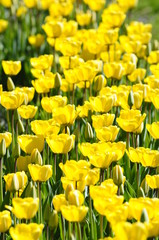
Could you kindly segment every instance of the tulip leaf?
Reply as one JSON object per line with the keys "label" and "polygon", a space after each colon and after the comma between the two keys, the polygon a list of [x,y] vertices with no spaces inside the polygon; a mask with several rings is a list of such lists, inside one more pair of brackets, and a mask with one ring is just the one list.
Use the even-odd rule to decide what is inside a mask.
{"label": "tulip leaf", "polygon": [[135,198],[136,197],[136,193],[131,184],[130,184],[126,179],[125,184],[127,187],[127,189],[131,197]]}

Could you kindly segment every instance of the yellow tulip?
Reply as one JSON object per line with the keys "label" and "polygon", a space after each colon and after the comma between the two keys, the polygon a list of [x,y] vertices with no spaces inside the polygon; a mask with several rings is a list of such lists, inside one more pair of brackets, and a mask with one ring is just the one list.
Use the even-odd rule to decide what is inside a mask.
{"label": "yellow tulip", "polygon": [[30,198],[14,198],[12,199],[12,203],[13,207],[9,206],[4,206],[8,209],[18,218],[21,219],[29,219],[33,218],[36,214],[38,210],[39,206],[39,198],[34,198],[28,197]]}
{"label": "yellow tulip", "polygon": [[124,131],[128,132],[141,133],[143,128],[142,124],[146,116],[146,114],[141,115],[141,112],[139,110],[135,110],[131,109],[132,110],[121,110],[120,112],[120,116],[116,120],[118,124]]}
{"label": "yellow tulip", "polygon": [[86,13],[82,12],[77,12],[76,15],[76,19],[79,25],[82,26],[86,26],[90,24],[91,20],[91,12],[87,11]]}
{"label": "yellow tulip", "polygon": [[71,1],[69,0],[62,2],[57,1],[53,2],[51,2],[51,4],[49,8],[49,12],[51,16],[55,17],[62,16],[67,16],[71,14],[73,7],[73,5]]}
{"label": "yellow tulip", "polygon": [[52,202],[54,207],[57,212],[60,212],[61,210],[61,206],[66,205],[67,207],[68,203],[65,197],[65,194],[58,194],[60,195],[55,195],[53,198]]}
{"label": "yellow tulip", "polygon": [[81,63],[80,66],[79,65],[76,69],[75,67],[75,72],[77,80],[77,82],[81,82],[82,81],[86,82],[87,81],[91,81],[96,75],[99,71],[94,64],[94,66],[89,65],[88,61],[87,63]]}
{"label": "yellow tulip", "polygon": [[22,172],[11,173],[6,175],[4,175],[4,178],[6,186],[6,191],[14,192],[15,191],[23,190],[27,183],[28,179],[26,174],[24,174],[26,173],[22,171]]}
{"label": "yellow tulip", "polygon": [[122,223],[118,223],[115,227],[114,225],[113,231],[114,231],[116,236],[123,240],[135,240],[133,239],[140,240],[146,240],[148,236],[148,231],[144,223],[138,222],[132,224],[128,222],[120,222]]}
{"label": "yellow tulip", "polygon": [[125,8],[128,10],[129,9],[136,7],[138,3],[138,0],[133,0],[127,1],[123,0],[119,0],[117,1],[120,7],[121,5],[122,9]]}
{"label": "yellow tulip", "polygon": [[[68,21],[64,22],[64,27],[62,36],[65,37],[75,36],[76,33],[78,28],[78,23],[76,21],[72,20],[69,21],[67,22]],[[61,3],[60,4],[61,6]]]}
{"label": "yellow tulip", "polygon": [[157,51],[151,51],[149,56],[148,56],[147,60],[149,64],[154,64],[159,63],[159,50],[155,50]]}
{"label": "yellow tulip", "polygon": [[58,45],[55,46],[57,49],[58,50],[65,56],[69,56],[69,57],[77,55],[81,49],[81,42],[73,40],[74,39],[68,38],[61,38],[61,41],[58,42]]}
{"label": "yellow tulip", "polygon": [[37,0],[24,0],[24,4],[25,2],[26,7],[31,8],[37,7]]}
{"label": "yellow tulip", "polygon": [[84,197],[82,193],[78,190],[73,190],[69,192],[68,195],[68,201],[69,205],[81,206],[84,202]]}
{"label": "yellow tulip", "polygon": [[99,0],[98,2],[95,0],[90,1],[88,0],[84,0],[85,3],[88,4],[89,8],[94,11],[99,11],[104,8],[105,4],[105,0]]}
{"label": "yellow tulip", "polygon": [[[78,56],[74,56],[70,57],[66,56],[61,56],[60,58],[59,56],[59,60],[61,67],[64,69],[68,69],[66,70],[71,69],[72,69],[80,65],[80,63],[84,62],[84,60]],[[66,77],[67,72],[65,73],[64,71],[65,77]]]}
{"label": "yellow tulip", "polygon": [[2,5],[3,6],[7,8],[10,8],[12,5],[12,1],[10,0],[1,0],[1,2],[0,2]]}
{"label": "yellow tulip", "polygon": [[102,15],[102,22],[107,25],[109,29],[118,28],[118,27],[120,28],[124,21],[126,17],[126,13],[125,15],[122,11],[110,11],[109,9],[105,9]]}
{"label": "yellow tulip", "polygon": [[57,21],[51,21],[49,22],[48,22],[43,25],[42,26],[43,29],[49,38],[59,38],[62,33],[63,29],[63,22]]}
{"label": "yellow tulip", "polygon": [[100,175],[100,169],[98,168],[93,168],[89,170],[87,174],[85,179],[86,181],[86,186],[89,186],[94,185],[99,181]]}
{"label": "yellow tulip", "polygon": [[16,12],[16,15],[18,18],[22,16],[25,16],[26,12],[27,12],[27,8],[24,6],[19,6]]}
{"label": "yellow tulip", "polygon": [[109,78],[114,78],[119,80],[123,77],[124,73],[124,68],[121,63],[115,63],[117,62],[113,63],[115,62],[111,63],[105,63],[104,66],[103,70],[106,77]]}
{"label": "yellow tulip", "polygon": [[105,113],[107,114],[97,115],[92,115],[92,124],[95,129],[96,129],[100,128],[99,129],[103,127],[107,127],[113,124],[114,118],[115,118],[115,114],[111,114]]}
{"label": "yellow tulip", "polygon": [[84,180],[87,174],[90,167],[90,165],[87,161],[81,160],[78,161],[78,162],[74,160],[69,160],[68,162],[67,160],[65,164],[61,163],[60,162],[59,166],[66,176],[67,178],[73,181],[77,181]]}
{"label": "yellow tulip", "polygon": [[22,105],[17,109],[20,116],[25,119],[30,119],[34,117],[38,109],[38,108],[37,106],[29,105]]}
{"label": "yellow tulip", "polygon": [[95,130],[97,138],[101,141],[106,141],[111,142],[115,141],[116,138],[119,131],[119,128],[116,126],[107,126],[109,127],[104,127],[96,129]]}
{"label": "yellow tulip", "polygon": [[53,55],[49,54],[51,55],[42,55],[38,57],[31,58],[30,61],[32,67],[36,69],[44,70],[48,69],[52,66],[53,60]]}
{"label": "yellow tulip", "polygon": [[83,105],[82,106],[78,105],[76,108],[77,113],[78,117],[82,118],[87,117],[88,117],[89,111],[93,112],[93,108],[90,103],[91,102],[85,101]]}
{"label": "yellow tulip", "polygon": [[31,240],[38,240],[40,237],[42,233],[42,231],[44,227],[44,225],[43,224],[39,224],[35,223],[26,224],[22,223],[24,224],[18,224],[14,227],[16,228],[12,227],[10,228],[9,232],[13,240],[21,240],[27,238]]}
{"label": "yellow tulip", "polygon": [[49,120],[35,120],[31,122],[31,129],[34,133],[35,134],[38,136],[43,136],[44,138],[48,137],[48,136],[53,134],[57,135],[59,133],[60,129],[60,125],[53,120],[51,119]]}
{"label": "yellow tulip", "polygon": [[8,26],[8,21],[4,20],[5,19],[0,19],[0,33],[4,32]]}
{"label": "yellow tulip", "polygon": [[6,132],[4,133],[0,133],[0,144],[3,138],[4,140],[5,138],[6,148],[8,148],[9,147],[12,141],[12,134],[10,132]]}
{"label": "yellow tulip", "polygon": [[61,177],[62,186],[65,191],[67,190],[68,185],[70,185],[70,183],[73,187],[75,189],[80,190],[78,191],[83,192],[85,190],[86,182],[86,178],[81,180],[75,181],[77,180],[70,180],[70,176],[67,177],[69,178],[65,177]]}
{"label": "yellow tulip", "polygon": [[141,91],[137,91],[139,92],[135,92],[133,93],[134,103],[132,107],[132,109],[140,109],[141,106],[143,101],[143,92]]}
{"label": "yellow tulip", "polygon": [[41,101],[42,108],[47,112],[49,113],[53,113],[52,112],[54,108],[63,107],[67,104],[67,97],[63,97],[59,95],[51,97],[43,97]]}
{"label": "yellow tulip", "polygon": [[44,146],[44,138],[42,136],[28,135],[22,135],[18,136],[18,142],[20,146],[21,149],[26,153],[30,154],[34,148],[37,148],[39,151],[40,152],[43,150]]}
{"label": "yellow tulip", "polygon": [[29,36],[28,41],[30,44],[36,47],[40,47],[44,42],[44,40],[45,40],[43,35],[41,34],[36,34],[38,35],[33,35]]}
{"label": "yellow tulip", "polygon": [[116,100],[116,95],[114,94],[112,95],[100,96],[94,97],[90,97],[89,100],[92,106],[94,111],[104,113],[109,112],[114,105]]}
{"label": "yellow tulip", "polygon": [[137,68],[139,69],[135,69],[129,76],[128,74],[128,79],[132,82],[139,81],[137,82],[141,82],[144,78],[146,73],[146,70],[141,68]]}
{"label": "yellow tulip", "polygon": [[6,210],[5,210],[1,212],[0,213],[0,232],[3,233],[7,231],[9,230],[7,229],[9,229],[11,225],[11,221],[13,221],[11,219],[10,212]]}
{"label": "yellow tulip", "polygon": [[153,189],[158,189],[159,187],[159,175],[155,175],[151,176],[152,175],[146,175],[146,181],[149,187]]}
{"label": "yellow tulip", "polygon": [[14,91],[15,92],[19,92],[23,93],[27,95],[28,102],[31,102],[32,101],[34,97],[35,89],[32,87],[23,87],[19,88],[21,87],[16,87]]}
{"label": "yellow tulip", "polygon": [[62,207],[61,205],[61,212],[63,216],[67,221],[72,222],[79,222],[83,221],[83,220],[85,217],[88,211],[88,207],[82,206],[76,206],[72,205],[68,206],[63,205]]}
{"label": "yellow tulip", "polygon": [[2,66],[4,71],[6,75],[16,75],[20,72],[21,68],[21,62],[19,61],[7,61],[3,60],[2,62]]}
{"label": "yellow tulip", "polygon": [[99,27],[99,35],[100,35],[103,42],[103,43],[108,45],[115,44],[115,42],[116,42],[118,38],[118,34],[119,30],[118,28],[112,29],[105,29],[107,28],[101,29]]}
{"label": "yellow tulip", "polygon": [[24,172],[28,171],[28,164],[32,163],[31,162],[31,156],[27,155],[28,156],[19,156],[17,159],[17,167],[18,171],[26,171]]}
{"label": "yellow tulip", "polygon": [[33,181],[37,181],[44,182],[48,180],[52,175],[52,165],[45,165],[41,166],[37,164],[33,165],[35,164],[29,164],[28,167],[30,174],[33,180]]}
{"label": "yellow tulip", "polygon": [[63,107],[60,107],[53,109],[52,114],[53,112],[53,119],[58,123],[61,125],[64,124],[64,125],[73,124],[77,116],[76,117],[75,105],[71,105],[69,104]]}
{"label": "yellow tulip", "polygon": [[8,110],[15,109],[22,105],[23,102],[25,97],[24,93],[20,92],[19,93],[15,91],[10,91],[12,92],[2,92],[1,97],[1,105],[7,109]]}
{"label": "yellow tulip", "polygon": [[159,122],[154,122],[151,124],[146,124],[146,127],[151,136],[155,139],[159,139]]}

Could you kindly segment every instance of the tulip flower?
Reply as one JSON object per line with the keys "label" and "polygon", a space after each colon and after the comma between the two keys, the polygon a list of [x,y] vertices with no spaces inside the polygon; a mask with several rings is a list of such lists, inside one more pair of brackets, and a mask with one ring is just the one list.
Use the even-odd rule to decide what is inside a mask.
{"label": "tulip flower", "polygon": [[113,123],[115,116],[114,114],[110,114],[106,113],[107,114],[97,115],[92,115],[92,119],[93,123],[92,124],[95,129],[99,129],[103,127],[107,127],[113,124]]}
{"label": "tulip flower", "polygon": [[62,207],[61,205],[61,212],[63,216],[67,221],[72,222],[79,222],[83,221],[83,220],[85,217],[88,211],[88,207],[82,206],[77,206],[71,205],[67,206],[63,205]]}
{"label": "tulip flower", "polygon": [[38,35],[33,35],[29,36],[28,41],[30,44],[36,47],[40,47],[44,42],[44,36],[41,34],[36,34]]}
{"label": "tulip flower", "polygon": [[154,122],[151,124],[146,124],[146,127],[151,136],[155,139],[159,139],[159,122]]}
{"label": "tulip flower", "polygon": [[21,62],[19,61],[4,61],[3,59],[2,64],[2,66],[5,73],[5,74],[10,76],[11,75],[16,75],[20,72],[21,68]]}
{"label": "tulip flower", "polygon": [[27,176],[23,170],[22,172],[10,173],[6,175],[4,175],[4,178],[6,186],[6,191],[14,192],[16,191],[23,190],[26,185],[28,180]]}
{"label": "tulip flower", "polygon": [[108,127],[102,127],[101,129],[97,129],[95,130],[97,138],[101,141],[106,141],[111,142],[115,141],[116,138],[119,131],[119,127],[118,129],[117,126],[110,126]]}
{"label": "tulip flower", "polygon": [[77,12],[76,15],[76,19],[79,25],[82,26],[86,26],[90,24],[91,20],[91,12],[87,11],[86,13],[82,12]]}
{"label": "tulip flower", "polygon": [[13,207],[9,206],[4,206],[8,209],[18,218],[21,219],[29,219],[33,218],[36,214],[38,210],[39,204],[39,198],[32,198],[28,197],[30,198],[14,198],[12,199],[12,203]]}
{"label": "tulip flower", "polygon": [[32,101],[34,97],[35,89],[32,87],[20,87],[22,88],[16,87],[14,91],[16,92],[20,92],[26,94],[27,96],[27,101],[30,102]]}
{"label": "tulip flower", "polygon": [[42,136],[28,135],[22,135],[18,136],[18,142],[20,146],[21,149],[26,153],[30,154],[34,148],[37,148],[39,151],[40,152],[43,150],[44,146],[44,138]]}
{"label": "tulip flower", "polygon": [[38,109],[38,108],[37,106],[27,105],[28,106],[24,105],[22,105],[17,109],[20,116],[25,119],[30,119],[34,117]]}
{"label": "tulip flower", "polygon": [[49,113],[53,113],[52,112],[54,108],[63,107],[66,105],[67,101],[67,97],[63,97],[59,95],[51,97],[43,97],[41,101],[42,108],[47,112]]}
{"label": "tulip flower", "polygon": [[25,98],[25,97],[24,93],[13,91],[9,92],[2,92],[1,97],[1,105],[7,109],[8,110],[12,110],[16,109],[21,106]]}
{"label": "tulip flower", "polygon": [[4,32],[6,30],[8,26],[8,21],[4,20],[5,19],[0,19],[0,33]]}
{"label": "tulip flower", "polygon": [[42,55],[36,58],[36,57],[30,59],[31,64],[33,68],[38,69],[44,70],[48,69],[52,66],[53,60],[53,55]]}
{"label": "tulip flower", "polygon": [[7,229],[9,229],[11,225],[11,221],[13,221],[11,219],[10,212],[6,210],[5,210],[1,212],[0,213],[0,232],[3,233],[7,231],[9,230]]}
{"label": "tulip flower", "polygon": [[26,235],[28,239],[33,240],[38,240],[40,237],[42,233],[42,231],[44,227],[44,225],[42,224],[38,224],[34,223],[26,224],[22,223],[24,224],[18,224],[14,227],[16,228],[12,227],[10,228],[9,232],[13,240],[20,240],[26,238]]}
{"label": "tulip flower", "polygon": [[159,187],[159,175],[155,175],[151,176],[152,175],[146,175],[146,181],[149,187],[153,189],[158,189]]}
{"label": "tulip flower", "polygon": [[68,205],[68,203],[65,197],[65,194],[58,194],[60,195],[55,195],[53,198],[52,202],[54,207],[57,212],[61,211],[61,206],[66,205]]}
{"label": "tulip flower", "polygon": [[10,145],[12,141],[12,134],[10,132],[6,132],[4,133],[0,133],[0,144],[3,138],[4,139],[6,144],[6,148],[8,148]]}
{"label": "tulip flower", "polygon": [[38,136],[43,136],[44,138],[48,137],[48,136],[53,134],[57,135],[59,133],[60,129],[60,125],[57,123],[52,119],[48,120],[35,120],[31,122],[31,129],[34,133],[35,134]]}
{"label": "tulip flower", "polygon": [[34,182],[35,181],[44,182],[48,180],[52,175],[52,165],[45,165],[41,166],[37,164],[33,165],[35,164],[29,164],[28,167],[30,174]]}
{"label": "tulip flower", "polygon": [[67,105],[66,106],[53,109],[53,119],[58,123],[61,125],[62,124],[66,125],[71,124],[73,124],[76,118],[76,114],[75,107],[74,105],[69,105],[71,104]]}
{"label": "tulip flower", "polygon": [[115,94],[113,95],[100,96],[94,97],[90,97],[89,100],[94,110],[94,111],[99,112],[105,113],[110,111],[113,106],[114,106],[116,98]]}

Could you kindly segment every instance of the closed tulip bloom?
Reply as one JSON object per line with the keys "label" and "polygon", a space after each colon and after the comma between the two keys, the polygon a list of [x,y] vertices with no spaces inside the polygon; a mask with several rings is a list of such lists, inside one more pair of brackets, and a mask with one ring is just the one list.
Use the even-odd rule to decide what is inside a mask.
{"label": "closed tulip bloom", "polygon": [[127,2],[123,0],[119,0],[117,1],[120,7],[121,5],[122,9],[125,8],[128,10],[129,9],[131,9],[137,6],[138,4],[138,0],[131,0]]}
{"label": "closed tulip bloom", "polygon": [[38,108],[37,106],[29,105],[22,105],[17,109],[20,116],[25,119],[30,119],[34,117],[38,109]]}
{"label": "closed tulip bloom", "polygon": [[2,66],[4,71],[6,75],[16,75],[20,72],[21,68],[21,62],[19,61],[4,61],[3,59],[2,64]]}
{"label": "closed tulip bloom", "polygon": [[132,82],[139,81],[137,82],[141,82],[144,78],[146,73],[146,70],[141,68],[137,68],[139,69],[135,69],[131,74],[132,75],[128,75],[128,79]]}
{"label": "closed tulip bloom", "polygon": [[88,3],[89,8],[94,11],[100,11],[103,7],[104,9],[105,1],[106,0],[99,0],[98,3],[94,0],[90,1],[86,0],[84,1],[87,5]]}
{"label": "closed tulip bloom", "polygon": [[59,42],[58,48],[59,48],[58,50],[65,56],[74,56],[76,55],[80,52],[81,48],[81,42],[80,42],[76,40],[76,41],[70,38],[66,38],[64,39],[62,38],[61,42]]}
{"label": "closed tulip bloom", "polygon": [[132,224],[128,222],[120,222],[122,223],[118,223],[115,227],[114,225],[113,231],[114,231],[116,236],[120,238],[122,238],[122,240],[135,240],[133,239],[140,240],[146,240],[148,236],[148,232],[147,228],[144,223],[139,222],[133,223]]}
{"label": "closed tulip bloom", "polygon": [[63,28],[63,22],[57,21],[51,21],[49,22],[48,22],[43,25],[42,26],[43,30],[44,30],[48,37],[53,38],[61,37],[59,36],[62,34]]}
{"label": "closed tulip bloom", "polygon": [[149,187],[153,189],[158,189],[159,187],[159,175],[155,175],[151,176],[152,175],[146,175],[146,181]]}
{"label": "closed tulip bloom", "polygon": [[112,29],[108,29],[104,28],[106,29],[102,29],[100,30],[99,28],[99,35],[100,35],[102,40],[104,44],[110,45],[115,43],[118,39],[118,34],[119,30],[118,28]]}
{"label": "closed tulip bloom", "polygon": [[35,134],[38,136],[43,136],[44,138],[48,137],[48,136],[53,134],[57,135],[59,133],[60,129],[60,125],[57,123],[52,119],[48,120],[35,120],[31,122],[31,129],[34,133]]}
{"label": "closed tulip bloom", "polygon": [[47,112],[49,113],[53,113],[52,112],[54,108],[63,107],[67,104],[67,97],[63,97],[59,95],[51,97],[43,97],[41,101],[42,108]]}
{"label": "closed tulip bloom", "polygon": [[98,168],[93,168],[89,170],[85,179],[86,181],[86,186],[89,186],[94,185],[99,181],[100,175],[100,169]]}
{"label": "closed tulip bloom", "polygon": [[66,106],[53,109],[53,119],[58,123],[61,125],[62,124],[66,125],[69,124],[73,124],[77,116],[76,117],[75,105],[71,105],[70,104],[66,105]]}
{"label": "closed tulip bloom", "polygon": [[95,130],[97,138],[101,141],[105,141],[112,142],[116,140],[117,135],[119,131],[119,128],[116,126],[110,126],[106,127],[102,127],[101,129],[97,129]]}
{"label": "closed tulip bloom", "polygon": [[106,8],[102,15],[102,20],[105,25],[106,23],[106,27],[107,25],[109,29],[115,28],[117,27],[121,28],[120,27],[123,23],[126,17],[126,13],[125,15],[122,11],[111,11],[107,9]]}
{"label": "closed tulip bloom", "polygon": [[151,124],[146,124],[146,127],[151,136],[155,139],[159,139],[159,122],[154,122]]}
{"label": "closed tulip bloom", "polygon": [[98,129],[99,127],[99,129],[103,127],[107,127],[113,124],[114,118],[115,118],[115,114],[111,114],[105,113],[107,114],[97,115],[92,115],[92,119],[93,123],[92,124],[95,129]]}
{"label": "closed tulip bloom", "polygon": [[26,186],[28,179],[28,178],[24,171],[20,172],[12,173],[5,175],[4,174],[4,178],[6,186],[6,191],[14,192],[20,190],[24,189],[25,185]]}
{"label": "closed tulip bloom", "polygon": [[86,26],[90,24],[91,20],[91,12],[87,11],[86,13],[82,12],[77,12],[76,17],[76,19],[79,25],[82,26]]}
{"label": "closed tulip bloom", "polygon": [[9,232],[13,240],[21,240],[27,238],[31,240],[38,240],[40,237],[42,233],[42,231],[44,227],[44,225],[43,224],[39,224],[35,223],[26,224],[22,223],[24,224],[18,224],[14,227],[11,227],[9,231]]}
{"label": "closed tulip bloom", "polygon": [[114,105],[116,100],[116,95],[114,94],[112,95],[100,96],[94,97],[90,97],[89,100],[92,106],[94,111],[99,112],[105,113],[109,112]]}
{"label": "closed tulip bloom", "polygon": [[12,218],[11,220],[10,212],[6,210],[5,210],[1,212],[0,213],[0,232],[3,233],[7,231],[8,231],[9,227],[10,229]]}
{"label": "closed tulip bloom", "polygon": [[81,179],[83,180],[79,180],[78,181],[79,177],[78,175],[77,178],[74,177],[75,180],[70,180],[70,176],[66,177],[61,177],[62,186],[65,191],[67,190],[68,185],[71,185],[69,184],[73,185],[74,189],[76,189],[80,191],[81,192],[83,192],[85,189],[86,183],[86,179],[84,178]]}
{"label": "closed tulip bloom", "polygon": [[154,64],[159,63],[159,50],[155,50],[157,51],[151,51],[149,56],[148,59],[147,58],[149,64]]}
{"label": "closed tulip bloom", "polygon": [[132,109],[140,109],[141,106],[143,101],[143,92],[141,91],[137,91],[139,92],[135,92],[133,93],[134,103],[132,107]]}
{"label": "closed tulip bloom", "polygon": [[30,44],[36,47],[40,47],[44,42],[44,40],[45,40],[43,35],[41,34],[36,34],[38,35],[33,35],[29,36],[28,40]]}
{"label": "closed tulip bloom", "polygon": [[25,2],[26,7],[31,8],[37,7],[37,0],[24,0],[24,4]]}
{"label": "closed tulip bloom", "polygon": [[37,164],[33,165],[35,164],[29,164],[28,167],[30,174],[34,182],[35,181],[44,182],[48,180],[52,175],[52,165],[45,165],[41,166]]}
{"label": "closed tulip bloom", "polygon": [[83,221],[83,220],[85,217],[88,211],[88,207],[84,206],[78,206],[71,205],[67,206],[62,206],[61,209],[62,216],[68,221],[71,222],[79,222]]}
{"label": "closed tulip bloom", "polygon": [[61,210],[61,206],[66,205],[67,207],[68,203],[65,197],[65,194],[58,194],[60,195],[55,195],[53,198],[52,202],[54,207],[57,212],[60,212]]}
{"label": "closed tulip bloom", "polygon": [[28,135],[22,135],[18,136],[18,142],[20,146],[20,147],[25,153],[30,154],[34,148],[37,148],[39,151],[40,152],[43,150],[44,146],[44,138],[42,136]]}
{"label": "closed tulip bloom", "polygon": [[75,135],[61,134],[57,135],[53,134],[49,136],[46,139],[47,142],[52,151],[52,152],[57,153],[59,153],[64,154],[69,152],[74,147]]}
{"label": "closed tulip bloom", "polygon": [[[60,64],[62,68],[66,70],[70,69],[74,69],[76,67],[80,65],[80,63],[84,62],[84,60],[78,56],[74,56],[70,57],[66,56],[61,56],[59,59]],[[65,72],[64,73],[65,75]]]}
{"label": "closed tulip bloom", "polygon": [[10,91],[12,92],[2,92],[1,97],[1,105],[7,109],[7,110],[11,110],[16,109],[21,106],[23,102],[25,97],[24,93],[19,92],[19,93],[15,91]]}
{"label": "closed tulip bloom", "polygon": [[10,145],[12,141],[12,134],[9,132],[3,132],[5,133],[0,133],[0,144],[2,141],[2,139],[4,139],[6,144],[6,148],[8,148]]}
{"label": "closed tulip bloom", "polygon": [[84,202],[84,197],[82,193],[78,190],[73,190],[69,192],[68,195],[68,201],[69,205],[81,206]]}
{"label": "closed tulip bloom", "polygon": [[22,88],[16,87],[14,91],[16,92],[20,92],[26,94],[28,98],[27,97],[29,103],[30,102],[32,101],[34,97],[35,89],[32,87],[20,87]]}
{"label": "closed tulip bloom", "polygon": [[53,61],[53,55],[49,54],[51,55],[42,55],[38,57],[35,57],[30,59],[31,65],[33,68],[43,70],[49,69],[52,65]]}
{"label": "closed tulip bloom", "polygon": [[109,78],[114,78],[119,80],[123,77],[124,73],[124,68],[121,63],[118,63],[114,62],[112,63],[105,63],[104,66],[103,70],[106,77]]}
{"label": "closed tulip bloom", "polygon": [[124,131],[128,132],[141,133],[141,132],[143,128],[142,129],[142,124],[146,116],[146,114],[141,115],[141,112],[139,110],[135,110],[131,109],[132,110],[121,110],[119,118],[116,119],[118,124]]}
{"label": "closed tulip bloom", "polygon": [[4,32],[8,26],[8,21],[4,20],[5,19],[0,19],[0,33]]}
{"label": "closed tulip bloom", "polygon": [[12,203],[13,207],[10,206],[6,206],[6,208],[10,210],[17,218],[22,219],[29,219],[33,218],[36,214],[38,210],[39,206],[39,198],[33,198],[30,197],[26,198],[14,198],[12,199]]}
{"label": "closed tulip bloom", "polygon": [[159,92],[157,89],[154,94],[153,94],[151,99],[154,106],[158,111],[159,109]]}

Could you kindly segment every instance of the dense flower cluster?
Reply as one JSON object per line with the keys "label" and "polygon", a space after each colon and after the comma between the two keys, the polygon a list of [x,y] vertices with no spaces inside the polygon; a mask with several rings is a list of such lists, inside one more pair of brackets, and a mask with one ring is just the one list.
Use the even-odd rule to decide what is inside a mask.
{"label": "dense flower cluster", "polygon": [[[159,45],[157,41],[153,43],[151,34],[152,26],[143,22],[129,21],[129,15],[138,2],[137,0],[120,0],[107,2],[103,0],[26,0],[18,1],[0,0],[0,11],[2,15],[0,26],[1,49],[4,49],[4,55],[0,53],[1,72],[2,77],[0,87],[0,238],[17,240],[26,239],[33,240],[44,239],[85,239],[144,240],[152,238],[159,239],[159,201],[158,197],[159,181],[159,71]],[[9,29],[13,25],[12,47],[7,49],[5,43]],[[18,76],[26,78],[24,87]]]}

